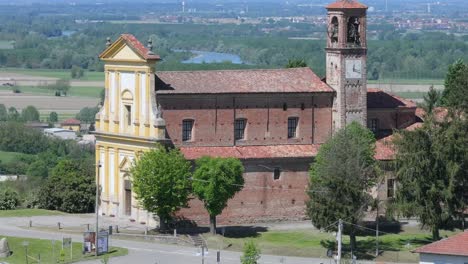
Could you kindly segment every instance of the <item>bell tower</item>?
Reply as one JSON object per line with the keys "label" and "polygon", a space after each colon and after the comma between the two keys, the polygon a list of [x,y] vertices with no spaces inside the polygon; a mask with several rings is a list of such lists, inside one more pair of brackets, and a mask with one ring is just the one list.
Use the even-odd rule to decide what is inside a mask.
{"label": "bell tower", "polygon": [[367,57],[366,20],[367,6],[353,0],[340,0],[327,6],[328,15],[327,22],[326,74],[326,81],[336,92],[333,108],[333,130],[334,132],[354,121],[366,126],[367,112],[367,69],[366,65]]}

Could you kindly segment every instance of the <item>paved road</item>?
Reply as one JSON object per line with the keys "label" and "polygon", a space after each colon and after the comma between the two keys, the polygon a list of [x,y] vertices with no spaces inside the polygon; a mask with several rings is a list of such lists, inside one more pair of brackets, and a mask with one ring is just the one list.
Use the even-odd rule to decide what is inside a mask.
{"label": "paved road", "polygon": [[[149,243],[129,241],[123,240],[111,239],[111,246],[125,247],[129,249],[129,253],[127,256],[115,258],[110,261],[111,264],[126,264],[130,263],[147,264],[174,264],[201,263],[201,258],[199,250],[193,247],[187,247],[154,243]],[[62,239],[63,234],[26,229],[15,226],[5,226],[0,220],[0,234],[8,236],[49,239]],[[266,256],[262,256],[261,263],[269,264],[277,263],[292,263],[301,264],[324,263],[328,263],[328,260],[304,258],[300,258],[284,257],[283,262],[281,262],[282,257],[276,256]],[[240,253],[236,252],[222,251],[222,263],[229,264],[239,263]],[[205,264],[212,264],[216,263],[216,252],[209,251],[205,258]],[[80,241],[83,237],[79,235],[71,235],[74,241]],[[102,263],[99,261],[89,261],[81,263],[92,264]]]}
{"label": "paved road", "polygon": [[[109,245],[128,248],[130,253],[126,256],[111,259],[110,264],[126,264],[130,263],[141,264],[178,264],[199,263],[203,262],[198,249],[193,247],[180,246],[157,243],[122,240],[111,238]],[[26,228],[30,218],[0,218],[0,234],[8,236],[31,238],[54,239],[61,240],[64,233],[46,232]],[[307,258],[285,257],[266,255],[262,255],[259,263],[266,264],[278,264],[282,263],[307,264],[317,264],[321,263],[326,264],[331,263],[329,259]],[[67,226],[74,225],[77,227],[89,222],[91,215],[79,215],[77,216],[57,216],[33,217],[33,225],[46,222],[51,223],[57,223],[59,220]],[[226,264],[239,264],[241,252],[221,251],[221,263]],[[205,264],[216,264],[216,251],[209,251],[205,258]],[[82,235],[71,235],[74,241],[81,241]],[[81,262],[84,264],[97,264],[102,262],[97,260],[93,261]],[[374,263],[372,262],[357,262],[360,263]],[[304,222],[303,225],[308,224]]]}

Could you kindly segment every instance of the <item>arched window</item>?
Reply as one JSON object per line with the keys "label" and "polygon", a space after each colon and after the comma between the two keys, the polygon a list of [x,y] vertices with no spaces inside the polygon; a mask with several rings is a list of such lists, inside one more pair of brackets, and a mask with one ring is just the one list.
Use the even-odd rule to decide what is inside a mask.
{"label": "arched window", "polygon": [[348,44],[352,44],[358,46],[362,45],[361,44],[360,35],[360,21],[358,17],[350,17],[348,21],[347,37],[347,42]]}
{"label": "arched window", "polygon": [[338,19],[337,17],[333,17],[329,26],[328,33],[331,43],[334,43],[338,42],[339,32],[339,24]]}

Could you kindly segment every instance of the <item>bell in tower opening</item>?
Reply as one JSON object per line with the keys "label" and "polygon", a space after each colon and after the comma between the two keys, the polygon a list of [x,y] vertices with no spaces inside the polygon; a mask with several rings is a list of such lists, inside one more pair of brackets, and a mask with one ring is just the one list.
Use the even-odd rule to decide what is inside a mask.
{"label": "bell in tower opening", "polygon": [[360,25],[359,18],[357,17],[350,17],[348,21],[347,43],[350,44],[357,46],[361,46],[360,33]]}
{"label": "bell in tower opening", "polygon": [[336,43],[338,42],[339,30],[338,20],[337,17],[333,17],[333,18],[329,26],[328,33],[330,39],[332,43]]}

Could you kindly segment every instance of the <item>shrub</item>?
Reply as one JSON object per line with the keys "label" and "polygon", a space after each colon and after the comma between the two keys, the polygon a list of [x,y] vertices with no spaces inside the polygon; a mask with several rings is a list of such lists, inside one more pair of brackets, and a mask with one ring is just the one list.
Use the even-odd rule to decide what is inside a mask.
{"label": "shrub", "polygon": [[0,192],[0,210],[11,210],[16,209],[20,202],[18,193],[15,191],[9,188],[3,188]]}
{"label": "shrub", "polygon": [[244,264],[257,264],[260,257],[260,250],[256,244],[251,240],[244,244],[243,250],[243,254],[241,257],[241,263]]}

